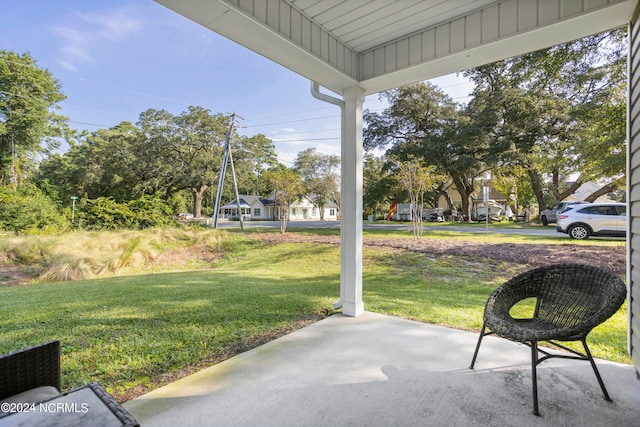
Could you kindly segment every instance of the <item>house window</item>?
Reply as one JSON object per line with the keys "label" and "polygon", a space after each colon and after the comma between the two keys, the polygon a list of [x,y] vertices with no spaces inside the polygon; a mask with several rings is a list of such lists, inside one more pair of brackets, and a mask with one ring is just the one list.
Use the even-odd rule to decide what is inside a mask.
{"label": "house window", "polygon": [[335,209],[330,209],[329,211],[329,215],[331,216],[335,216]]}
{"label": "house window", "polygon": [[261,215],[261,209],[259,208],[254,208],[253,215],[253,216],[260,217]]}

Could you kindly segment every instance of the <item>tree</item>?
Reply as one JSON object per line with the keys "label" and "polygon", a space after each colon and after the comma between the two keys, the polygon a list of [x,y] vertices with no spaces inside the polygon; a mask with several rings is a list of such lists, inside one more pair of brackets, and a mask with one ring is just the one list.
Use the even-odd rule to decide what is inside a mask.
{"label": "tree", "polygon": [[12,184],[14,189],[35,170],[37,156],[56,147],[58,143],[55,137],[63,136],[66,130],[66,118],[54,113],[58,103],[66,98],[60,91],[60,85],[50,72],[37,66],[36,62],[28,53],[20,54],[0,49],[0,185]]}
{"label": "tree", "polygon": [[[463,214],[470,218],[470,198],[474,188],[475,180],[486,171],[484,160],[487,155],[488,140],[475,130],[473,122],[458,110],[458,106],[446,95],[430,83],[419,83],[384,92],[381,97],[387,100],[390,106],[380,114],[366,111],[364,117],[366,124],[364,135],[365,148],[387,148],[387,155],[394,156],[401,160],[405,160],[412,155],[422,160],[425,165],[436,166],[440,176],[448,175],[461,195]],[[444,188],[444,181],[439,187]]]}
{"label": "tree", "polygon": [[[606,186],[621,181],[621,173],[625,167],[624,152],[624,133],[605,129],[624,129],[624,101],[620,103],[620,93],[624,93],[626,54],[623,30],[615,30],[473,69],[464,73],[475,82],[474,100],[483,100],[485,122],[493,127],[487,134],[491,137],[497,165],[519,166],[527,173],[539,207],[543,209],[552,199],[561,200],[574,192],[586,181],[602,181]],[[596,124],[614,118],[617,124],[607,123],[606,128]],[[577,176],[571,186],[564,185],[573,174]],[[606,168],[598,159],[605,159],[610,163]],[[597,138],[597,133],[608,136],[604,139]],[[602,111],[612,111],[607,118]]]}
{"label": "tree", "polygon": [[303,179],[296,170],[290,169],[280,164],[264,172],[264,178],[268,183],[273,192],[275,203],[279,210],[279,214],[281,226],[281,234],[286,231],[290,205],[301,198],[305,191]]}
{"label": "tree", "polygon": [[[103,197],[110,197],[120,201],[127,201],[141,196],[147,193],[147,187],[141,184],[145,181],[145,171],[139,156],[141,134],[130,122],[123,122],[115,127],[82,134],[77,142],[72,142],[68,151],[63,155],[55,153],[40,163],[37,178],[40,182],[54,183],[62,200],[67,202],[70,196],[81,195],[92,198]],[[152,190],[147,194],[155,194]]]}
{"label": "tree", "polygon": [[273,142],[263,134],[259,134],[250,137],[240,136],[235,139],[232,148],[234,163],[238,180],[238,185],[240,194],[248,194],[257,195],[264,194],[269,191],[263,178],[263,175],[266,170],[277,165],[277,156]]}
{"label": "tree", "polygon": [[[79,134],[77,141],[70,141],[70,148],[65,154],[53,154],[41,163],[38,175],[39,185],[55,187],[62,201],[68,201],[71,194],[91,198],[108,197],[119,203],[127,202],[145,196],[158,196],[172,206],[176,212],[185,210],[184,200],[190,199],[195,215],[200,214],[205,192],[213,183],[217,183],[222,159],[222,147],[228,131],[228,117],[219,114],[214,115],[199,107],[192,107],[177,117],[165,111],[150,109],[141,114],[138,126],[125,121],[111,128]],[[276,158],[273,143],[263,135],[240,137],[234,134],[233,154],[240,188],[249,193],[253,191],[266,191],[261,175],[265,167],[274,163]],[[224,197],[232,199],[231,191],[228,187]]]}
{"label": "tree", "polygon": [[594,105],[585,106],[585,112],[581,130],[582,137],[576,141],[576,151],[580,153],[584,160],[581,171],[581,179],[599,181],[603,186],[584,200],[592,202],[602,195],[614,192],[625,187],[626,165],[626,87],[622,84],[610,87],[607,93],[601,96],[602,102],[596,100]]}
{"label": "tree", "polygon": [[315,148],[308,148],[297,154],[294,164],[294,169],[300,174],[305,185],[305,192],[312,202],[319,207],[321,220],[324,220],[324,209],[331,196],[337,192],[338,186],[338,177],[337,170],[340,165],[340,156],[317,153]]}
{"label": "tree", "polygon": [[229,117],[219,114],[213,115],[205,108],[192,106],[177,117],[163,110],[159,111],[151,109],[141,114],[138,124],[144,136],[143,142],[147,148],[150,163],[147,169],[163,188],[167,197],[176,191],[186,189],[191,191],[193,198],[193,213],[196,218],[201,216],[203,194],[210,186],[216,183],[219,175],[224,141],[229,127]]}
{"label": "tree", "polygon": [[392,182],[392,176],[388,169],[384,159],[377,157],[370,153],[366,153],[364,157],[363,176],[363,200],[365,208],[372,210],[374,215],[381,209],[382,205],[388,205],[390,201]]}
{"label": "tree", "polygon": [[412,222],[414,238],[422,238],[423,227],[422,226],[422,219],[423,199],[425,192],[434,188],[441,180],[437,175],[433,166],[426,167],[417,159],[412,155],[405,161],[400,161],[396,159],[390,159],[395,166],[394,177],[400,186],[408,193],[412,211]]}

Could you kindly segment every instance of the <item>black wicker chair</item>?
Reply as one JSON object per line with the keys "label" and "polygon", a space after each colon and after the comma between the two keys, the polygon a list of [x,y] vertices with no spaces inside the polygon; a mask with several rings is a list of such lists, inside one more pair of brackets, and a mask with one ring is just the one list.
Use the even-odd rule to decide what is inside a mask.
{"label": "black wicker chair", "polygon": [[60,391],[60,341],[52,341],[47,343],[13,352],[0,356],[0,400],[41,386],[53,386]]}
{"label": "black wicker chair", "polygon": [[[588,360],[591,365],[602,390],[605,400],[611,401],[585,339],[592,329],[612,316],[624,302],[627,292],[624,283],[615,275],[605,270],[591,266],[576,264],[556,264],[527,271],[511,279],[492,293],[485,306],[484,321],[470,367],[473,370],[483,337],[492,334],[528,345],[531,349],[531,354],[533,393],[533,413],[539,416],[536,366],[542,362],[553,357]],[[511,309],[522,300],[535,299],[535,306],[530,318],[516,318]],[[552,354],[537,347],[540,341],[546,341],[569,352],[562,354]],[[584,354],[568,348],[558,342],[581,341],[584,348]],[[545,355],[539,359],[539,352]]]}

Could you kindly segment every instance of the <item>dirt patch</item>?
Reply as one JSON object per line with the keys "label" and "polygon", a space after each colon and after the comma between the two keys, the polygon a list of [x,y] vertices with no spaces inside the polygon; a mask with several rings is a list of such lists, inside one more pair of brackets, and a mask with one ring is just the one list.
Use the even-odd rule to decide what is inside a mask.
{"label": "dirt patch", "polygon": [[[481,243],[469,241],[455,241],[440,239],[375,238],[364,237],[363,244],[370,247],[387,247],[422,253],[434,257],[449,255],[467,258],[473,260],[488,260],[508,262],[530,267],[536,267],[559,263],[579,263],[597,266],[611,271],[616,274],[624,274],[626,270],[626,248],[622,246],[608,246],[561,244],[541,244]],[[341,244],[339,236],[316,236],[291,233],[280,234],[276,233],[253,234],[251,237],[270,242],[308,242],[337,245]]]}
{"label": "dirt patch", "polygon": [[14,286],[23,285],[27,283],[37,276],[37,272],[33,269],[31,269],[19,266],[14,266],[0,265],[0,286]]}
{"label": "dirt patch", "polygon": [[205,245],[193,245],[186,247],[173,249],[162,253],[153,259],[152,264],[155,265],[186,265],[195,261],[202,263],[213,263],[223,255],[223,251],[220,249],[215,249]]}

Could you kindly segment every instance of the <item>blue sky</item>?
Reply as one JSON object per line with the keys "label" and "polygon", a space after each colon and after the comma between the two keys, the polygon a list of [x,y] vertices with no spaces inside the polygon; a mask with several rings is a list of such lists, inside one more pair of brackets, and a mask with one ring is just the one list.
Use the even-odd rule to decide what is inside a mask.
{"label": "blue sky", "polygon": [[[290,167],[297,153],[311,146],[326,154],[340,154],[340,119],[337,107],[321,102],[310,95],[308,80],[198,25],[150,0],[0,0],[0,49],[30,53],[41,67],[47,69],[58,79],[67,98],[61,105],[61,113],[69,118],[71,127],[91,131],[114,126],[123,121],[136,122],[140,113],[150,108],[166,110],[173,114],[180,114],[190,105],[202,106],[216,113],[237,113],[242,117],[240,134],[249,136],[262,133],[274,141],[280,161]],[[459,77],[449,76],[432,81],[458,101],[462,101],[472,88]],[[365,107],[374,110],[383,108],[376,94],[366,97]]]}

